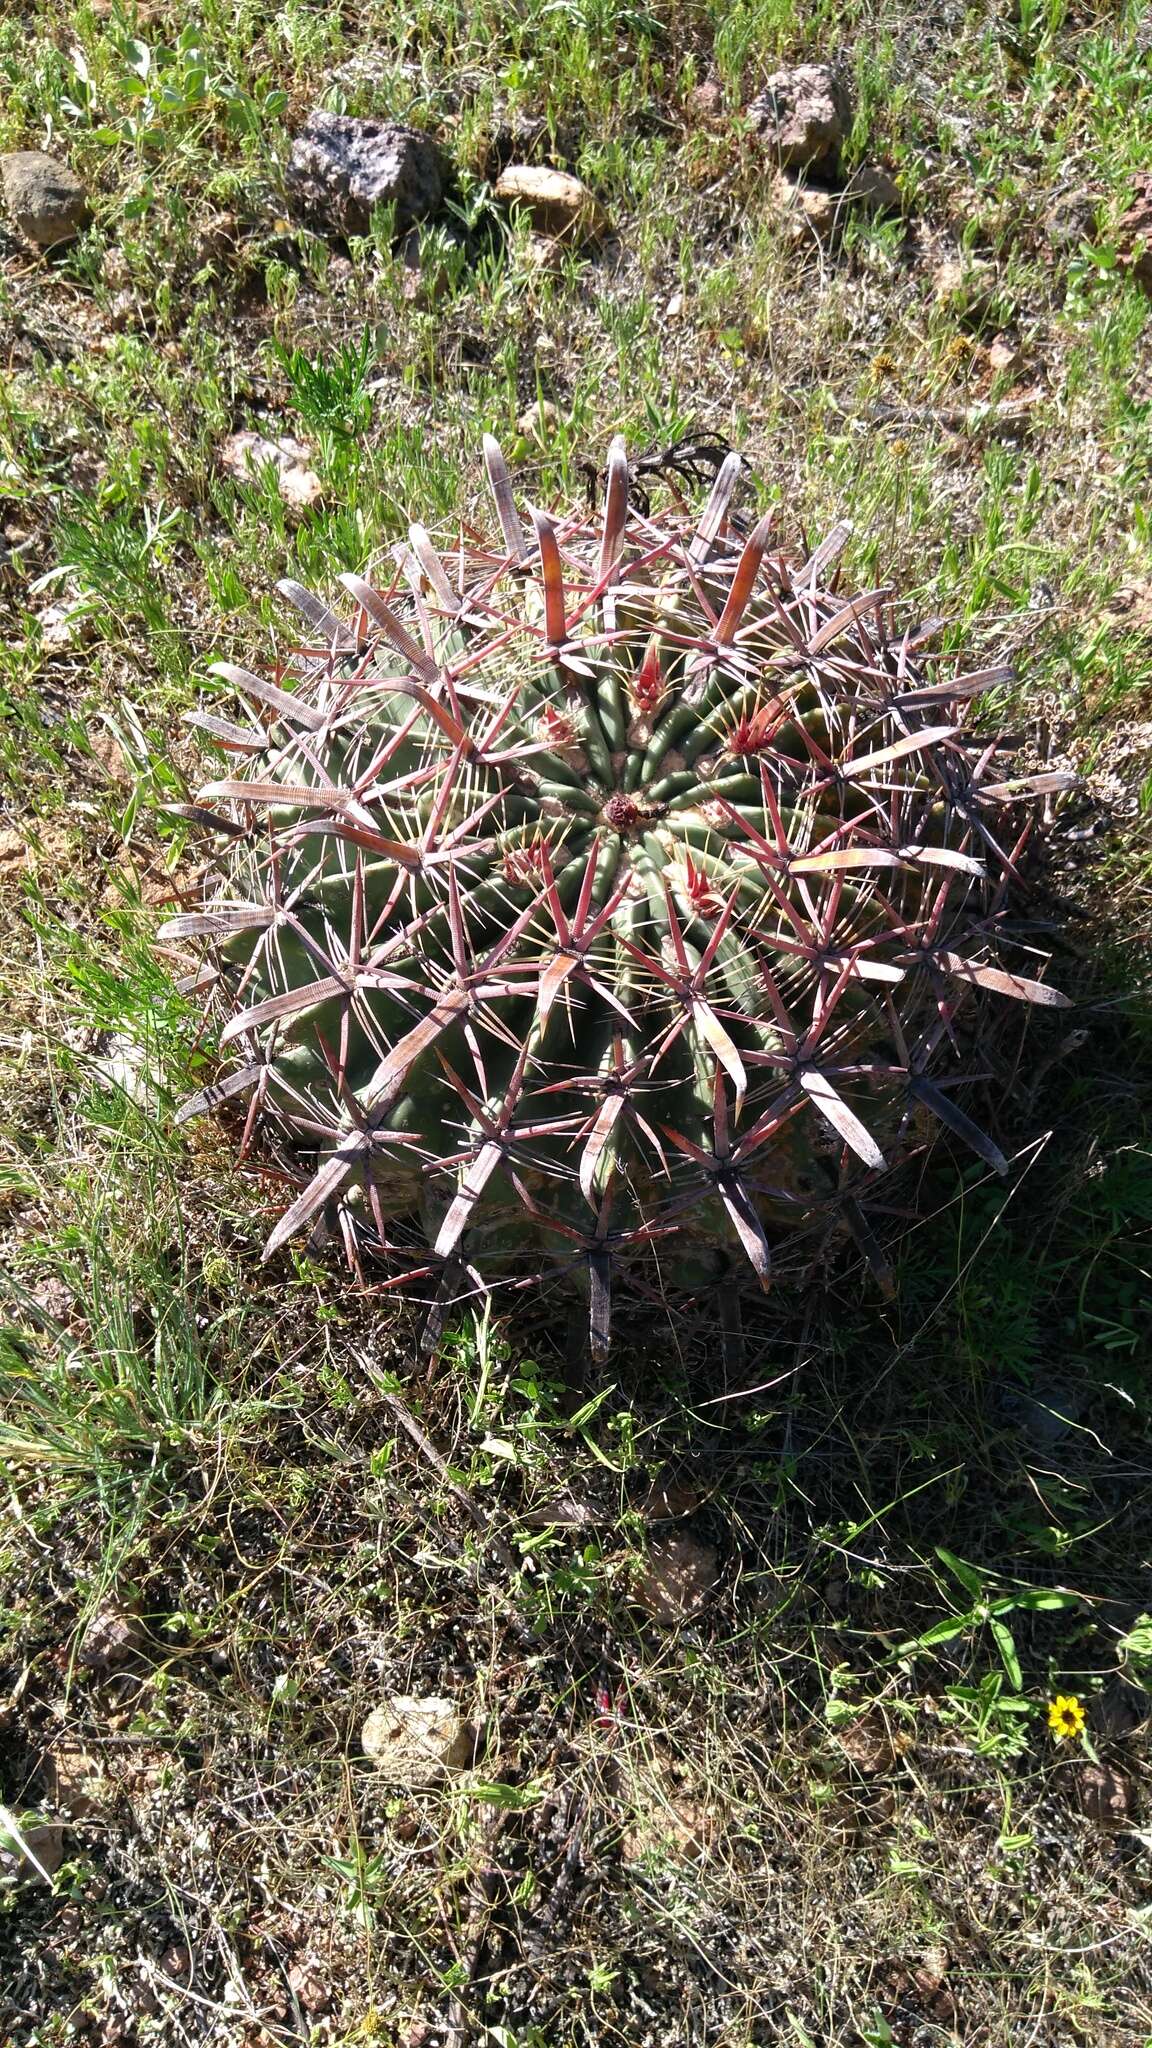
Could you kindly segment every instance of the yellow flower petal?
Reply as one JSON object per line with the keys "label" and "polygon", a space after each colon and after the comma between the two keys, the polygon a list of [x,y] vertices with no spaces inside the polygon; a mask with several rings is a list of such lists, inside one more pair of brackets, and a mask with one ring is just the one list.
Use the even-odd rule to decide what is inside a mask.
{"label": "yellow flower petal", "polygon": [[1082,1731],[1085,1725],[1085,1714],[1080,1699],[1071,1695],[1058,1695],[1049,1702],[1047,1714],[1049,1728],[1057,1740],[1075,1739]]}

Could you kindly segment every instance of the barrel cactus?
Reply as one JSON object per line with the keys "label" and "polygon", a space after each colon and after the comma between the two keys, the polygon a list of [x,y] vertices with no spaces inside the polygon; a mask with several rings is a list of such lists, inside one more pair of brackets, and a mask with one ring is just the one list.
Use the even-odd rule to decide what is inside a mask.
{"label": "barrel cactus", "polygon": [[169,921],[165,941],[194,942],[228,1066],[181,1114],[246,1102],[245,1147],[256,1133],[302,1190],[274,1225],[267,1252],[322,1221],[339,1227],[352,1260],[382,1253],[396,1274],[443,1290],[565,1271],[585,1290],[595,1350],[607,1347],[612,1280],[699,1288],[737,1263],[766,1287],[776,1241],[819,1211],[860,1223],[860,1197],[940,1121],[998,1170],[1006,1162],[962,1105],[966,1007],[1004,998],[1052,1005],[1064,999],[1005,950],[1004,909],[1047,777],[1006,777],[997,743],[966,725],[971,706],[1006,670],[943,676],[921,653],[927,635],[896,631],[887,589],[837,595],[834,568],[847,527],[803,557],[776,546],[771,515],[748,529],[731,511],[741,459],[726,458],[703,508],[658,519],[632,501],[624,443],[611,445],[601,513],[521,516],[498,444],[485,441],[499,540],[464,535],[442,553],[417,525],[386,580],[347,575],[344,615],[290,581],[279,586],[306,622],[304,640],[270,681],[223,662],[214,671],[245,704],[243,720],[194,713],[194,724],[232,763],[191,808],[224,842],[201,906]]}

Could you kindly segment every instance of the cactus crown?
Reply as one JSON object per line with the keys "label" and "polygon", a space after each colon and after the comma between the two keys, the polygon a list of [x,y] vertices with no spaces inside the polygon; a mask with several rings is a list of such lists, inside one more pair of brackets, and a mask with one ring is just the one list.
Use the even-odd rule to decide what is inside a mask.
{"label": "cactus crown", "polygon": [[249,1098],[245,1140],[259,1127],[304,1188],[273,1229],[269,1252],[326,1213],[337,1218],[352,1258],[368,1243],[412,1277],[531,1273],[556,1260],[586,1280],[595,1349],[607,1346],[611,1274],[657,1260],[665,1276],[696,1285],[735,1252],[766,1286],[774,1236],[821,1206],[845,1208],[938,1117],[998,1169],[1005,1161],[950,1092],[963,1077],[955,1020],[962,1003],[992,994],[1048,1004],[1064,999],[997,960],[1003,906],[1046,778],[1004,779],[994,744],[965,730],[969,706],[1007,670],[932,679],[918,654],[925,636],[893,631],[886,589],[844,598],[829,583],[846,527],[800,562],[774,548],[769,516],[743,534],[730,513],[741,458],[724,461],[702,513],[657,522],[631,505],[625,447],[611,445],[603,517],[519,515],[499,447],[487,440],[484,456],[502,538],[494,547],[465,536],[443,557],[416,525],[387,590],[349,575],[350,621],[293,583],[280,586],[305,619],[308,637],[272,683],[225,663],[216,670],[248,703],[244,724],[196,713],[194,723],[237,764],[199,798],[228,842],[226,880],[161,936],[206,941],[212,959],[195,984],[211,990],[236,1065],[182,1113]]}

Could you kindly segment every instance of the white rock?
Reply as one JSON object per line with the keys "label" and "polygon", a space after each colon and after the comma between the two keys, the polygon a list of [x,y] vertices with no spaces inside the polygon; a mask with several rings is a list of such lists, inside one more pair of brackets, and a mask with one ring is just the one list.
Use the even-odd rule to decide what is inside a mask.
{"label": "white rock", "polygon": [[839,195],[821,186],[813,186],[793,179],[782,171],[774,174],[768,189],[769,202],[790,240],[797,243],[830,242],[841,223]]}
{"label": "white rock", "polygon": [[117,1033],[108,1040],[99,1056],[92,1062],[92,1070],[99,1086],[124,1095],[142,1109],[155,1112],[161,1098],[161,1079],[146,1049],[127,1033]]}
{"label": "white rock", "polygon": [[413,1789],[435,1785],[465,1769],[471,1758],[473,1743],[471,1730],[449,1700],[396,1695],[369,1714],[361,1730],[361,1748],[393,1783]]}
{"label": "white rock", "polygon": [[590,189],[576,176],[551,167],[511,164],[500,174],[495,186],[496,199],[527,213],[533,227],[538,233],[579,243],[601,237],[608,226],[607,213]]}
{"label": "white rock", "polygon": [[1025,355],[1015,344],[1002,335],[997,335],[988,346],[987,357],[989,368],[995,376],[1018,377],[1025,367]]}
{"label": "white rock", "polygon": [[66,652],[90,634],[91,624],[87,608],[82,602],[65,602],[51,605],[36,616],[42,650],[50,655]]}
{"label": "white rock", "polygon": [[323,484],[318,474],[309,468],[292,465],[281,471],[279,479],[280,495],[285,502],[296,510],[306,510],[319,501],[323,495]]}
{"label": "white rock", "polygon": [[532,232],[526,239],[521,254],[526,268],[540,272],[556,272],[562,267],[564,256],[563,242],[553,236]]}
{"label": "white rock", "polygon": [[285,502],[297,509],[307,509],[323,495],[323,485],[318,475],[309,466],[312,451],[308,446],[287,435],[273,439],[249,430],[242,430],[227,437],[217,453],[221,467],[238,482],[250,482],[271,464],[275,468],[280,495]]}
{"label": "white rock", "polygon": [[933,272],[932,282],[934,298],[938,306],[962,318],[976,319],[984,316],[990,307],[996,291],[996,274],[992,265],[984,259],[957,257],[943,260]]}
{"label": "white rock", "polygon": [[547,400],[538,400],[526,409],[517,422],[519,432],[537,445],[544,445],[553,437],[559,424],[559,413],[555,404]]}

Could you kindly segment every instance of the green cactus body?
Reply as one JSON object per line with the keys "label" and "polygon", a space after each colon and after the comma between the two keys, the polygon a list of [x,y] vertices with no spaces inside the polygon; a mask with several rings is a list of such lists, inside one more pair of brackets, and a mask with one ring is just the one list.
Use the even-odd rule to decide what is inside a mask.
{"label": "green cactus body", "polygon": [[350,623],[293,585],[283,586],[309,622],[309,643],[275,687],[234,668],[220,671],[250,702],[248,726],[201,721],[240,766],[201,793],[230,835],[225,880],[163,936],[205,940],[215,956],[223,1048],[242,1062],[187,1110],[237,1095],[304,1185],[269,1244],[334,1213],[353,1252],[366,1243],[416,1268],[516,1274],[548,1260],[592,1280],[594,1336],[603,1346],[611,1273],[653,1259],[664,1278],[699,1284],[734,1252],[767,1285],[772,1238],[818,1209],[855,1196],[917,1143],[925,1107],[1003,1165],[942,1083],[957,1078],[954,1021],[960,1003],[986,994],[1057,1003],[1049,986],[996,964],[997,923],[1029,814],[1032,784],[1002,786],[994,747],[963,729],[971,699],[1004,673],[927,682],[910,643],[890,631],[885,592],[849,601],[824,587],[834,544],[799,566],[773,550],[768,519],[744,538],[728,515],[739,461],[728,459],[702,515],[659,524],[629,509],[626,454],[613,443],[603,521],[519,517],[498,448],[485,447],[503,540],[495,549],[462,542],[443,561],[414,527],[404,597],[349,576]]}

